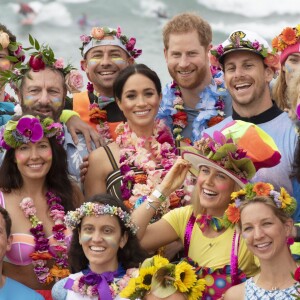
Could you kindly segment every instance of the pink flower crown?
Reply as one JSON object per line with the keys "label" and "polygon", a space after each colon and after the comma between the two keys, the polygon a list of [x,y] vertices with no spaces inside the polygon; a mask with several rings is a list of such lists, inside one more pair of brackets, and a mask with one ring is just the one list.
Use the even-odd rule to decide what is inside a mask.
{"label": "pink flower crown", "polygon": [[[128,53],[130,57],[137,58],[142,54],[142,50],[134,48],[135,47],[136,39],[133,37],[129,38],[125,35],[121,33],[121,28],[119,27],[115,29],[107,27],[93,27],[90,36],[85,35],[81,35],[80,38],[83,43],[79,49],[81,50],[82,57],[86,56],[85,55],[91,48],[102,45],[113,45],[118,46]],[[114,40],[104,40],[104,36],[112,36]]]}
{"label": "pink flower crown", "polygon": [[0,134],[0,147],[7,150],[13,148],[15,149],[19,147],[23,144],[32,143],[36,143],[40,141],[44,136],[48,138],[55,136],[58,143],[62,144],[64,140],[64,135],[61,123],[56,123],[50,118],[46,118],[41,121],[39,117],[35,117],[31,115],[25,115],[17,121],[11,120],[6,123],[5,127],[1,129]]}
{"label": "pink flower crown", "polygon": [[136,234],[138,227],[132,222],[130,214],[119,207],[107,205],[105,205],[98,203],[89,202],[85,202],[78,208],[74,211],[69,211],[65,218],[65,223],[68,228],[75,229],[80,224],[84,216],[93,216],[108,215],[117,216],[123,223],[126,227],[130,229],[133,234]]}
{"label": "pink flower crown", "polygon": [[47,45],[40,45],[40,43],[29,34],[29,41],[32,46],[23,50],[27,50],[25,51],[34,50],[33,52],[29,53],[30,58],[27,63],[23,63],[20,61],[14,65],[14,69],[10,70],[0,71],[0,82],[2,86],[8,83],[15,89],[20,86],[22,80],[26,73],[30,70],[37,72],[41,70],[44,70],[46,66],[55,68],[61,72],[65,78],[66,84],[68,89],[71,93],[75,92],[79,92],[83,85],[83,78],[80,72],[74,67],[70,64],[64,66],[63,58],[56,58],[52,49]]}
{"label": "pink flower crown", "polygon": [[238,191],[231,194],[231,199],[233,203],[230,204],[224,214],[223,220],[226,227],[233,226],[240,221],[240,206],[244,201],[255,200],[256,197],[263,196],[270,197],[274,202],[279,209],[283,210],[286,215],[291,216],[295,212],[297,205],[295,198],[291,197],[283,187],[281,187],[280,192],[275,191],[273,185],[269,183],[258,182],[256,183],[250,183],[246,184],[244,188]]}
{"label": "pink flower crown", "polygon": [[226,41],[216,47],[213,47],[210,51],[211,57],[210,58],[212,65],[216,66],[216,61],[214,57],[221,63],[223,63],[223,59],[225,54],[236,50],[246,50],[251,51],[258,54],[263,57],[265,65],[269,66],[275,71],[280,69],[279,57],[274,50],[272,51],[269,46],[268,43],[257,34],[253,32],[248,31],[234,31],[229,37]]}

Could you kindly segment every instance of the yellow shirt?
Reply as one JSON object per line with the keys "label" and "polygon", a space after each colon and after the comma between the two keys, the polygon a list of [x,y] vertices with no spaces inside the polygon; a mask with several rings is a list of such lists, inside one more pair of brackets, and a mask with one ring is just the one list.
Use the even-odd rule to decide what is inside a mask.
{"label": "yellow shirt", "polygon": [[[230,261],[234,229],[229,228],[219,236],[212,238],[205,237],[197,224],[193,227],[188,256],[193,260],[199,264],[199,266],[207,267],[216,269],[218,268],[222,268],[226,265],[230,265]],[[192,205],[179,208],[171,211],[162,217],[173,227],[183,243],[184,241],[186,226],[192,213]],[[238,256],[238,266],[246,275],[248,277],[254,276],[259,270],[258,263],[253,254],[249,252],[243,239],[244,238],[240,238],[240,242]]]}

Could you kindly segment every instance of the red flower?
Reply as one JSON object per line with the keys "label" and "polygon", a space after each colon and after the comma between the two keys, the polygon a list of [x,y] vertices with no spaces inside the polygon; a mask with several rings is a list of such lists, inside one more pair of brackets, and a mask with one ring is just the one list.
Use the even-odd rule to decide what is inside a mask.
{"label": "red flower", "polygon": [[223,120],[225,118],[221,116],[215,116],[213,117],[209,120],[207,124],[209,126],[207,127],[211,127],[217,124]]}
{"label": "red flower", "polygon": [[29,65],[34,72],[37,72],[41,70],[45,69],[45,64],[41,57],[37,56],[31,56],[29,61]]}
{"label": "red flower", "polygon": [[175,114],[173,115],[172,116],[173,121],[178,120],[182,121],[186,126],[187,124],[187,114],[184,112],[180,111]]}
{"label": "red flower", "polygon": [[295,271],[294,275],[294,279],[299,282],[300,282],[300,267],[298,267]]}

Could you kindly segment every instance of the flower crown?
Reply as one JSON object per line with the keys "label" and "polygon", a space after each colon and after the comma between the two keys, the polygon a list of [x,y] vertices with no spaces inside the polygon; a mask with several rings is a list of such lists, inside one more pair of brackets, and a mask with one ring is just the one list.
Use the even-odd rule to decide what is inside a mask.
{"label": "flower crown", "polygon": [[144,261],[139,271],[139,276],[135,278],[131,278],[127,286],[121,291],[120,296],[126,298],[133,300],[134,299],[143,299],[144,296],[151,291],[155,296],[164,298],[173,294],[177,291],[184,293],[188,296],[188,299],[193,300],[201,299],[204,290],[207,282],[203,279],[197,279],[196,271],[190,264],[185,261],[182,261],[177,264],[170,263],[166,258],[157,255]]}
{"label": "flower crown", "polygon": [[208,135],[209,134],[204,133],[202,139],[194,143],[194,148],[207,158],[215,162],[223,168],[234,174],[237,177],[243,182],[245,183],[255,175],[256,169],[251,159],[247,156],[247,152],[240,148],[238,146],[233,140],[232,138],[227,139],[225,135],[218,131],[213,132],[213,138]]}
{"label": "flower crown", "polygon": [[[115,29],[107,27],[93,27],[90,36],[85,35],[81,35],[80,38],[83,43],[79,49],[81,50],[82,57],[84,57],[88,50],[97,45],[101,41],[102,41],[105,36],[111,36],[117,39],[116,40],[108,43],[113,45],[117,45],[127,52],[131,57],[136,58],[142,54],[142,50],[134,48],[136,41],[134,37],[129,38],[125,35],[121,33],[121,28],[119,27]],[[94,46],[93,42],[96,42]]]}
{"label": "flower crown", "polygon": [[62,58],[56,59],[53,50],[47,45],[42,45],[34,38],[29,34],[29,41],[32,47],[24,48],[25,51],[34,50],[33,52],[29,53],[30,57],[29,61],[25,64],[20,61],[14,65],[14,69],[10,70],[0,71],[0,81],[3,86],[9,82],[14,89],[20,86],[21,81],[25,75],[30,69],[36,72],[44,70],[46,66],[54,68],[62,72],[66,80],[67,89],[71,92],[75,92],[80,90],[83,86],[83,80],[82,76],[77,69],[70,64],[65,66]]}
{"label": "flower crown", "polygon": [[293,28],[291,27],[287,27],[283,29],[281,33],[272,40],[272,46],[275,51],[276,52],[280,52],[282,51],[286,48],[290,46],[295,44],[300,41],[300,24],[297,25],[297,26]]}
{"label": "flower crown", "polygon": [[[213,47],[210,52],[212,56],[214,56],[220,62],[222,62],[223,55],[235,49],[247,49],[256,53],[260,55],[264,58],[264,64],[274,69],[275,71],[280,69],[279,58],[275,51],[271,51],[267,44],[265,45],[263,42],[259,43],[258,39],[250,40],[245,32],[241,31],[234,31],[229,37],[223,44],[219,44],[217,47]],[[212,60],[214,66],[216,64],[215,60]]]}
{"label": "flower crown", "polygon": [[23,62],[25,59],[24,51],[23,51],[21,43],[17,42],[14,42],[10,41],[9,35],[5,32],[4,31],[0,31],[0,50],[4,49],[8,49],[10,56],[7,56],[7,59],[14,63],[19,62]]}
{"label": "flower crown", "polygon": [[74,211],[69,211],[65,218],[65,223],[68,228],[74,229],[80,224],[83,217],[86,216],[92,216],[109,215],[116,216],[121,219],[125,227],[129,228],[133,234],[136,234],[138,227],[132,222],[130,214],[126,212],[119,207],[113,206],[107,205],[109,204],[104,205],[99,203],[85,202],[78,208]]}
{"label": "flower crown", "polygon": [[40,120],[40,117],[35,117],[31,115],[26,115],[22,117],[17,121],[9,120],[4,127],[0,130],[0,147],[8,150],[12,148],[17,148],[23,144],[39,142],[44,136],[48,138],[55,136],[58,143],[62,144],[64,139],[64,135],[61,123],[55,123],[52,119],[48,117],[44,119]]}
{"label": "flower crown", "polygon": [[243,201],[255,200],[255,197],[263,196],[270,197],[274,202],[279,209],[283,210],[286,215],[291,216],[294,212],[296,208],[297,204],[295,198],[291,197],[283,187],[280,188],[280,192],[275,191],[273,185],[269,183],[257,182],[259,183],[249,183],[245,185],[245,188],[231,194],[231,199],[233,202],[228,207],[224,214],[223,220],[225,226],[233,226],[239,222],[240,218],[240,211],[239,207]]}

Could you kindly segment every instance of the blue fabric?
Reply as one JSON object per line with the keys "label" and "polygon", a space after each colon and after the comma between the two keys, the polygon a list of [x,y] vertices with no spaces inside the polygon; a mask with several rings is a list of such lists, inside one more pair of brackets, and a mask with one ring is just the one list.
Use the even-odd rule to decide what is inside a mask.
{"label": "blue fabric", "polygon": [[6,277],[6,280],[4,285],[0,290],[0,299],[3,300],[44,300],[44,297],[35,291],[16,281],[10,278]]}
{"label": "blue fabric", "polygon": [[0,102],[0,126],[1,126],[7,123],[12,117],[14,113],[14,107],[15,107],[14,103],[10,102]]}
{"label": "blue fabric", "polygon": [[64,287],[64,286],[68,279],[68,277],[66,278],[64,278],[55,283],[55,284],[52,289],[52,292],[51,290],[53,300],[65,300],[67,296],[67,292],[68,292]]}
{"label": "blue fabric", "polygon": [[259,287],[254,283],[253,278],[251,278],[246,281],[245,288],[245,300],[259,300],[263,299],[264,300],[291,300],[295,299],[295,297],[291,295],[296,293],[296,290],[294,285],[286,289],[282,290],[277,290],[273,291],[265,290]]}
{"label": "blue fabric", "polygon": [[294,177],[293,176],[292,183],[293,191],[293,195],[295,198],[297,202],[297,206],[296,210],[292,216],[295,223],[300,223],[300,184],[296,178]]}

